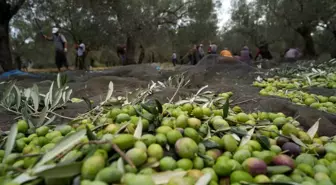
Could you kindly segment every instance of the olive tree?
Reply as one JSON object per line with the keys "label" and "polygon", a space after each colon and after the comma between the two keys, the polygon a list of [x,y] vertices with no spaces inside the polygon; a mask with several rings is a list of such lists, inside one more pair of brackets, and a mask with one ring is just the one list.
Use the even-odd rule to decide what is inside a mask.
{"label": "olive tree", "polygon": [[18,14],[17,13],[25,2],[25,0],[0,0],[0,64],[4,71],[8,71],[13,69],[15,68],[13,64],[12,59],[10,45],[9,38],[10,40],[10,22],[14,15]]}

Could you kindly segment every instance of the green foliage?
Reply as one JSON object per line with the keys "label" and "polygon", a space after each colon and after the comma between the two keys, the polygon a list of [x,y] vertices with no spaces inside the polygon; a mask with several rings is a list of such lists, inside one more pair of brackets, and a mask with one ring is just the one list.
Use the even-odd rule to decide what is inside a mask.
{"label": "green foliage", "polygon": [[144,62],[161,62],[169,60],[173,49],[183,50],[184,55],[191,44],[217,40],[217,20],[215,10],[217,6],[212,0],[192,0],[188,1],[176,0],[151,1],[133,0],[125,2],[113,1],[93,1],[63,0],[56,2],[48,2],[41,0],[29,0],[22,8],[17,17],[13,20],[12,27],[18,30],[17,35],[12,38],[16,53],[26,59],[31,59],[34,63],[34,67],[49,67],[53,66],[53,60],[52,43],[46,42],[42,37],[40,31],[47,35],[50,34],[51,27],[56,26],[61,27],[61,32],[66,36],[69,46],[69,62],[73,64],[75,51],[71,47],[81,38],[90,50],[87,59],[87,64],[92,59],[101,64],[117,65],[121,63],[118,60],[115,47],[119,44],[126,44],[127,39],[132,35],[132,42],[127,44],[132,46],[131,50],[127,48],[136,62],[140,53],[139,45],[141,44],[145,50],[145,57]]}
{"label": "green foliage", "polygon": [[39,127],[43,125],[47,125],[51,123],[55,120],[56,116],[54,113],[54,111],[66,105],[66,104],[70,99],[72,93],[72,89],[67,86],[67,77],[58,73],[56,83],[52,82],[50,86],[49,91],[45,94],[41,94],[37,85],[35,83],[32,88],[20,89],[15,84],[15,82],[10,82],[7,84],[6,91],[2,94],[0,106],[9,112],[16,114],[21,118],[27,121],[31,128]]}
{"label": "green foliage", "polygon": [[[240,50],[243,45],[247,45],[253,48],[257,47],[262,43],[269,43],[271,52],[277,57],[280,57],[286,48],[293,47],[301,48],[305,55],[312,55],[316,47],[318,54],[327,52],[332,53],[334,49],[329,46],[336,42],[336,35],[332,34],[336,29],[333,25],[336,14],[334,2],[330,0],[316,1],[312,0],[304,1],[300,0],[296,1],[286,0],[255,0],[251,1],[241,0],[232,1],[231,22],[224,27],[224,31],[222,35],[222,39],[225,43],[225,47],[229,47],[232,51],[236,52]],[[312,47],[306,45],[309,41]]]}

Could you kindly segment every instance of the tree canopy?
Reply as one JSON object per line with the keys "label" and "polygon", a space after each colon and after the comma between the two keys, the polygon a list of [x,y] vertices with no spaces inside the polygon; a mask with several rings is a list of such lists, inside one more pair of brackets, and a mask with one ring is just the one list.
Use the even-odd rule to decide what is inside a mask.
{"label": "tree canopy", "polygon": [[221,47],[228,47],[235,52],[245,45],[256,48],[262,43],[268,43],[275,52],[280,53],[288,47],[296,47],[301,48],[307,58],[313,58],[322,53],[330,53],[335,55],[336,25],[336,3],[332,0],[254,0],[250,1],[244,0],[231,0],[230,20],[223,25],[219,24],[218,16],[221,0],[162,0],[158,1],[146,0],[129,0],[125,1],[113,0],[98,0],[94,1],[78,0],[63,0],[55,1],[33,0],[0,0],[0,45],[1,49],[0,56],[0,62],[5,71],[14,68],[10,53],[23,56],[43,65],[54,58],[49,44],[42,39],[41,33],[48,34],[53,26],[59,27],[71,45],[82,39],[92,52],[90,58],[101,63],[112,61],[118,65],[116,51],[117,45],[126,45],[127,53],[126,64],[134,64],[140,61],[138,56],[141,51],[144,62],[161,62],[169,59],[172,52],[176,51],[179,55],[184,56],[194,44],[202,44],[206,45],[214,41]]}

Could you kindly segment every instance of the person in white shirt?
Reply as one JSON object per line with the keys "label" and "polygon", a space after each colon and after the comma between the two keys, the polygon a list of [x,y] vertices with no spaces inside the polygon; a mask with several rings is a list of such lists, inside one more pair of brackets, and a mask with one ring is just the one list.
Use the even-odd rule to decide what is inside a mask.
{"label": "person in white shirt", "polygon": [[199,56],[201,60],[205,55],[204,49],[203,48],[203,44],[200,44],[198,50]]}
{"label": "person in white shirt", "polygon": [[177,60],[177,56],[176,52],[173,52],[172,57],[172,62],[174,66],[176,66]]}
{"label": "person in white shirt", "polygon": [[84,59],[85,55],[85,44],[81,41],[83,40],[79,40],[79,44],[77,50],[78,61],[79,65],[79,69],[81,70],[85,69],[85,63]]}
{"label": "person in white shirt", "polygon": [[217,45],[214,43],[213,43],[210,45],[211,49],[211,54],[217,54]]}
{"label": "person in white shirt", "polygon": [[284,57],[286,62],[294,62],[300,57],[300,53],[299,49],[295,48],[291,48],[289,49],[285,52],[285,56]]}

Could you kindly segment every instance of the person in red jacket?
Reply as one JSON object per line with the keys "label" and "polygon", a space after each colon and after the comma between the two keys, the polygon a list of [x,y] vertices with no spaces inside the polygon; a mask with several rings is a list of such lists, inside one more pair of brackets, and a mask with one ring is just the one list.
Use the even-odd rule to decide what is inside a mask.
{"label": "person in red jacket", "polygon": [[258,51],[255,57],[255,60],[259,59],[257,58],[260,57],[263,59],[271,60],[273,57],[268,48],[268,44],[263,44],[265,45],[261,45],[258,49]]}

